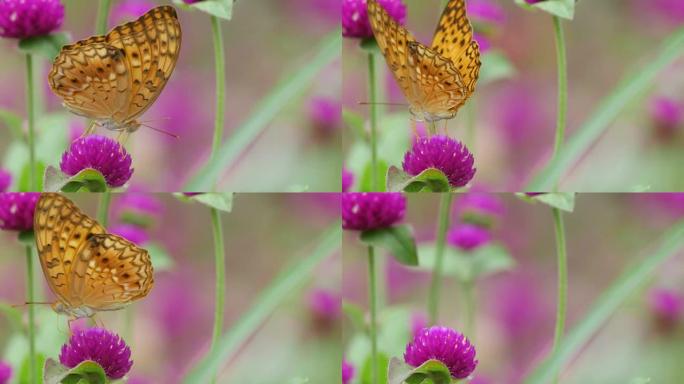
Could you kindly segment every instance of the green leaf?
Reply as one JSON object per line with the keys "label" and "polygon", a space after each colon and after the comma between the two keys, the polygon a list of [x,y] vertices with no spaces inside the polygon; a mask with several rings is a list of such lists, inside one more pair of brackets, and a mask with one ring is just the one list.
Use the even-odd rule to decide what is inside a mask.
{"label": "green leaf", "polygon": [[368,37],[370,38],[366,38],[362,39],[359,46],[365,52],[377,55],[382,55],[382,52],[380,48],[377,43],[376,39],[373,37]]}
{"label": "green leaf", "polygon": [[415,176],[411,176],[400,170],[396,166],[391,166],[387,171],[387,190],[391,192],[397,192],[401,191],[410,192],[419,192],[423,191],[436,192],[450,192],[451,188],[447,176],[441,170],[434,168],[429,168]]}
{"label": "green leaf", "polygon": [[100,171],[90,168],[85,169],[73,176],[69,177],[54,167],[48,166],[45,172],[43,184],[44,184],[44,191],[49,192],[77,192],[83,190],[91,192],[103,192],[107,190],[106,180]]}
{"label": "green leaf", "polygon": [[279,113],[316,80],[317,74],[331,63],[339,58],[341,53],[342,39],[341,33],[338,29],[322,39],[321,44],[316,48],[317,54],[304,65],[300,66],[296,73],[284,76],[280,84],[273,88],[270,94],[261,100],[255,107],[249,118],[231,134],[230,138],[224,142],[214,158],[194,175],[182,190],[191,191],[203,191],[210,190],[217,182],[225,170],[230,168],[231,164],[243,153]]}
{"label": "green leaf", "polygon": [[576,3],[576,0],[545,0],[532,4],[527,3],[525,0],[515,0],[516,4],[526,9],[534,9],[536,8],[544,11],[556,16],[570,20],[574,19],[574,11]]}
{"label": "green leaf", "polygon": [[[28,383],[31,381],[29,380],[30,368],[29,356],[27,353],[26,356],[22,362],[18,375],[20,379],[19,380],[20,383]],[[39,352],[36,352],[35,358],[36,358],[35,376],[37,379],[41,377],[41,368],[46,360],[46,356]]]}
{"label": "green leaf", "polygon": [[65,33],[56,33],[56,34],[37,36],[27,38],[19,40],[19,49],[24,53],[43,57],[51,61],[58,55],[62,47],[63,46],[69,43],[70,39],[69,35]]}
{"label": "green leaf", "polygon": [[28,162],[25,163],[22,169],[19,180],[19,191],[26,191],[35,192],[43,190],[43,181],[40,175],[42,175],[45,170],[45,165],[42,161],[38,160],[36,162],[36,171],[35,175],[37,188],[37,191],[33,191],[31,187],[30,178],[30,163]]}
{"label": "green leaf", "polygon": [[667,67],[684,53],[684,28],[680,28],[667,38],[657,53],[648,53],[649,59],[644,67],[630,73],[624,77],[620,85],[607,97],[600,103],[598,107],[585,123],[581,125],[573,135],[568,138],[556,157],[539,172],[527,186],[524,190],[531,191],[547,191],[552,189],[566,172],[574,166],[605,132],[609,126],[620,114],[625,106],[639,96],[648,91],[651,84],[661,70]]}
{"label": "green leaf", "polygon": [[684,245],[684,221],[680,221],[668,229],[659,241],[659,246],[653,253],[629,268],[605,290],[575,327],[567,333],[557,352],[548,358],[533,371],[524,382],[528,384],[537,384],[548,383],[557,377],[563,366],[573,359],[576,355],[594,336],[599,331],[626,300],[633,296],[638,289],[648,282],[652,275],[669,259],[680,253]]}
{"label": "green leaf", "polygon": [[429,360],[418,367],[414,368],[405,363],[398,358],[394,357],[389,361],[388,380],[388,384],[419,383],[425,382],[435,384],[449,384],[454,382],[449,371],[448,367],[438,360]]}
{"label": "green leaf", "polygon": [[23,118],[9,110],[0,109],[0,122],[7,126],[13,136],[15,140],[24,140],[24,136],[22,130]]}
{"label": "green leaf", "polygon": [[232,20],[233,7],[236,0],[206,0],[191,4],[187,4],[180,0],[174,0],[174,3],[182,9],[187,10],[196,9],[214,16],[227,20]]}
{"label": "green leaf", "polygon": [[382,248],[390,252],[395,259],[402,264],[412,266],[418,265],[418,258],[416,249],[416,245],[411,228],[407,225],[400,225],[391,227],[365,231],[362,232],[360,238],[362,242],[370,246]]}
{"label": "green leaf", "polygon": [[[384,190],[376,191],[375,190],[372,185],[372,164],[369,160],[364,169],[360,182],[360,191],[365,192],[384,192]],[[385,178],[388,170],[388,166],[386,162],[382,159],[378,159],[376,165],[376,174],[379,179],[378,182],[379,185],[384,187],[386,183]]]}
{"label": "green leaf", "polygon": [[493,50],[482,54],[480,74],[479,75],[479,83],[482,84],[491,83],[500,80],[511,78],[515,75],[517,71],[513,65],[503,52]]}
{"label": "green leaf", "polygon": [[[387,380],[389,359],[382,351],[377,353],[376,367],[378,376],[377,379],[377,383],[387,383]],[[361,384],[373,384],[372,377],[372,361],[370,355],[365,361],[362,368],[361,373]]]}
{"label": "green leaf", "polygon": [[47,359],[44,366],[43,375],[44,384],[75,384],[79,383],[92,384],[106,384],[108,381],[104,370],[100,365],[93,361],[86,360],[75,367],[71,369],[66,368],[52,359]]}
{"label": "green leaf", "polygon": [[[489,244],[467,252],[448,246],[444,249],[443,264],[443,274],[456,277],[459,281],[467,283],[504,271],[512,269],[515,265],[515,261],[507,250],[503,246],[496,244]],[[419,262],[419,268],[429,271],[433,270],[435,259],[435,247],[434,243],[420,245],[418,248]]]}
{"label": "green leaf", "polygon": [[365,122],[362,116],[347,109],[342,110],[342,117],[345,125],[351,128],[353,133],[356,135],[356,139],[366,141],[367,137],[364,126]]}
{"label": "green leaf", "polygon": [[342,305],[343,311],[352,323],[356,331],[365,332],[366,326],[364,311],[358,306],[347,301],[344,301]]}
{"label": "green leaf", "polygon": [[212,208],[225,212],[231,212],[232,208],[233,200],[233,193],[200,193],[200,194],[191,196],[190,199],[205,205]]}
{"label": "green leaf", "polygon": [[19,232],[18,238],[19,242],[26,246],[35,246],[35,237],[33,229]]}
{"label": "green leaf", "polygon": [[199,362],[185,378],[183,383],[189,384],[209,382],[216,374],[217,370],[232,358],[246,340],[260,328],[262,324],[268,317],[286,298],[290,296],[293,290],[301,285],[310,278],[318,265],[333,253],[339,251],[341,242],[341,222],[336,222],[322,235],[313,251],[299,262],[284,270],[279,275],[266,289],[260,293],[252,307],[242,314],[229,330],[221,336],[217,345],[208,355]]}
{"label": "green leaf", "polygon": [[157,243],[151,242],[144,244],[144,247],[148,252],[151,258],[153,267],[156,272],[166,271],[171,269],[175,266],[175,262],[166,249]]}
{"label": "green leaf", "polygon": [[531,196],[523,194],[522,196],[524,200],[533,201],[537,201],[547,205],[551,207],[559,209],[568,212],[573,212],[575,204],[575,195],[574,191],[569,193],[544,193],[537,195]]}

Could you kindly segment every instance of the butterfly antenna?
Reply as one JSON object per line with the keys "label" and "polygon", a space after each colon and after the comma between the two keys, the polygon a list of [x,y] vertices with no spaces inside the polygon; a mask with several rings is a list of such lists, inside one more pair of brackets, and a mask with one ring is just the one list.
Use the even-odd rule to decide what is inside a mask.
{"label": "butterfly antenna", "polygon": [[410,105],[406,103],[399,103],[381,102],[358,102],[358,105],[376,105],[395,106],[401,106],[406,107]]}
{"label": "butterfly antenna", "polygon": [[144,126],[153,130],[160,133],[167,135],[176,139],[180,138],[181,137],[168,131],[163,130],[152,126],[141,123],[139,124],[142,126]]}
{"label": "butterfly antenna", "polygon": [[51,305],[54,303],[50,302],[25,302],[22,304],[17,304],[10,306],[13,308],[17,308],[26,306],[31,305]]}

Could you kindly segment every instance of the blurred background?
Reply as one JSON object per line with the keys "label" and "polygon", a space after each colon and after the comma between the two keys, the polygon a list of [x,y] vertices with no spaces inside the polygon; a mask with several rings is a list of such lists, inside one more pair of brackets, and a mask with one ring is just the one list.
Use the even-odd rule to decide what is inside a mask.
{"label": "blurred background", "polygon": [[[478,383],[516,384],[547,355],[553,338],[556,306],[556,249],[553,220],[550,208],[543,204],[526,202],[511,194],[459,195],[454,201],[447,249],[460,251],[465,258],[478,257],[477,252],[488,247],[499,247],[512,259],[475,283],[474,333],[466,334],[475,346],[479,363],[474,376]],[[632,295],[570,363],[561,378],[561,383],[628,383],[637,378],[650,378],[653,383],[678,383],[684,380],[680,358],[684,353],[684,259],[680,253],[655,273],[650,282]],[[575,213],[564,213],[569,267],[568,318],[566,329],[570,330],[586,313],[596,299],[630,265],[649,256],[657,246],[660,235],[672,224],[684,217],[684,194],[577,194]],[[414,332],[427,325],[427,301],[431,275],[424,267],[405,268],[383,251],[377,251],[381,256],[384,304],[380,314],[379,350],[389,356],[401,357]],[[343,242],[343,295],[345,304],[367,309],[367,250],[358,239],[358,232],[345,231]],[[429,256],[421,252],[422,245],[434,242],[438,215],[439,195],[408,195],[405,223],[412,226],[419,245],[419,260]],[[464,332],[464,291],[449,266],[456,265],[447,252],[445,262],[446,277],[441,292],[439,324]],[[344,320],[343,331],[346,358],[356,369],[354,384],[358,384],[368,351],[367,337],[359,333],[353,321]],[[465,242],[453,236],[478,212],[487,214],[492,225],[488,231],[491,239],[468,251],[463,249]]]}
{"label": "blurred background", "polygon": [[[116,194],[112,203],[109,231],[124,235],[150,251],[155,272],[155,285],[148,296],[119,311],[98,314],[98,322],[122,336],[131,348],[134,364],[129,376],[131,383],[177,383],[207,352],[212,332],[214,309],[214,253],[209,208],[196,202],[188,203],[168,194]],[[331,383],[339,380],[341,351],[340,302],[341,263],[339,253],[329,255],[316,268],[305,284],[290,292],[287,298],[223,367],[218,383],[294,383],[296,378],[307,378],[313,383]],[[268,194],[250,195],[236,194],[232,212],[222,214],[226,255],[225,332],[229,330],[255,302],[258,295],[288,266],[308,256],[324,233],[338,221],[339,200],[336,194]],[[1,231],[0,239],[0,313],[9,314],[8,306],[25,302],[25,253],[14,232]],[[55,359],[68,336],[67,317],[58,315],[45,305],[37,305],[38,352]],[[26,339],[15,328],[10,316],[0,316],[0,359],[12,364],[15,381],[27,349]],[[95,215],[97,203],[96,194],[69,195],[88,214]],[[39,299],[53,300],[39,266],[37,276]],[[19,315],[26,321],[26,307],[19,307]],[[145,229],[128,223],[146,223]]]}
{"label": "blurred background", "polygon": [[[550,15],[544,12],[523,10],[512,1],[496,0],[467,0],[468,15],[473,24],[481,49],[482,68],[474,95],[448,125],[450,136],[465,142],[475,157],[476,175],[472,183],[494,191],[520,191],[551,156],[555,131],[557,73],[553,27]],[[684,125],[684,63],[681,59],[661,73],[651,87],[620,113],[619,117],[562,180],[560,188],[569,191],[680,191],[684,186],[682,129]],[[665,38],[684,24],[684,3],[674,0],[606,0],[595,2],[578,1],[574,21],[564,21],[568,66],[568,114],[567,137],[571,136],[621,80],[652,60]],[[346,38],[343,47],[343,108],[346,114],[353,113],[365,118],[367,130],[368,106],[357,103],[367,101],[367,58],[357,39]],[[379,155],[389,165],[399,166],[413,135],[406,106],[381,106]],[[419,41],[429,45],[441,12],[442,0],[404,0],[408,7],[406,25]],[[357,182],[352,189],[357,190],[370,155],[361,133],[347,126],[344,137],[345,166],[355,173]],[[378,56],[380,102],[407,103],[382,57]]]}
{"label": "blurred background", "polygon": [[[167,85],[155,103],[140,119],[153,127],[178,135],[177,139],[141,126],[126,144],[132,155],[135,172],[130,185],[149,191],[177,191],[206,160],[210,152],[213,133],[215,102],[214,57],[209,16],[202,12],[177,9],[183,32],[183,43],[177,65]],[[261,0],[236,2],[232,20],[222,22],[226,66],[226,91],[224,140],[230,140],[236,128],[249,117],[258,113],[257,106],[280,82],[293,74],[315,55],[320,42],[339,27],[337,6],[332,8],[325,0]],[[318,74],[312,86],[301,96],[289,100],[277,117],[222,176],[221,187],[226,190],[275,192],[296,189],[327,192],[340,190],[340,75],[339,62],[333,62]],[[85,119],[68,113],[47,86],[47,77],[51,64],[40,58],[36,75],[43,107],[38,110],[37,136],[39,156],[46,164],[56,166],[71,139],[79,136],[87,124]],[[0,60],[0,108],[25,117],[24,55],[18,52],[16,39],[0,39],[0,49],[5,53]],[[69,33],[74,41],[93,35],[98,1],[63,0],[66,11],[61,31]],[[109,19],[109,27],[133,20],[152,7],[173,2],[144,0],[114,0]],[[25,155],[18,142],[13,142],[9,129],[0,123],[0,166],[10,169],[18,180]],[[98,133],[113,136],[117,134],[100,129]]]}

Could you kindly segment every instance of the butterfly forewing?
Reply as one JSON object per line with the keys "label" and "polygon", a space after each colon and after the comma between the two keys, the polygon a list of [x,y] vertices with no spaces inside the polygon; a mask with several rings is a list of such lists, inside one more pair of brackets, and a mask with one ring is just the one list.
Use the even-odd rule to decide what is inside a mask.
{"label": "butterfly forewing", "polygon": [[[37,247],[42,269],[50,287],[59,299],[68,314],[117,309],[134,300],[144,297],[153,286],[153,270],[148,252],[119,236],[107,233],[103,227],[85,214],[68,199],[58,193],[43,193],[38,201],[34,218],[34,228]],[[77,311],[84,306],[88,311]]]}

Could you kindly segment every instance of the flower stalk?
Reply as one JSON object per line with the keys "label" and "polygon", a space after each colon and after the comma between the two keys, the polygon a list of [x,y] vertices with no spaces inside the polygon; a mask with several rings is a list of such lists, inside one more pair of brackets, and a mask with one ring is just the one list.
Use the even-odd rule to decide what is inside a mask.
{"label": "flower stalk", "polygon": [[377,124],[378,117],[377,94],[377,79],[376,72],[375,55],[372,51],[367,54],[368,60],[368,70],[369,92],[370,124],[370,135],[371,157],[371,181],[372,185],[371,190],[376,192],[381,190],[379,183],[377,149]]}
{"label": "flower stalk", "polygon": [[371,345],[371,384],[380,384],[379,380],[378,367],[377,334],[377,299],[375,251],[373,246],[368,246],[368,266],[369,288],[369,294],[370,324],[369,330]]}
{"label": "flower stalk", "polygon": [[[553,208],[554,225],[556,241],[557,255],[557,271],[558,275],[557,298],[557,310],[553,344],[552,349],[552,356],[556,354],[560,349],[564,333],[566,319],[567,305],[567,289],[568,285],[567,266],[567,255],[566,248],[565,231],[562,213],[558,208]],[[553,382],[558,382],[557,376]]]}
{"label": "flower stalk", "polygon": [[[214,325],[212,335],[210,350],[210,354],[213,354],[219,343],[223,328],[225,305],[225,256],[222,224],[219,210],[211,207],[211,214],[212,232],[214,240],[215,266],[215,304]],[[214,377],[213,382],[216,382]]]}
{"label": "flower stalk", "polygon": [[566,122],[567,100],[567,65],[565,41],[561,19],[557,16],[553,16],[554,31],[556,52],[558,84],[557,109],[557,115],[556,130],[552,160],[554,162],[563,145],[564,141]]}
{"label": "flower stalk", "polygon": [[449,217],[450,209],[453,197],[453,193],[442,193],[440,203],[436,245],[435,248],[435,260],[432,273],[432,278],[430,287],[430,291],[428,299],[428,306],[429,324],[434,325],[438,320],[438,312],[442,279],[443,260],[446,238],[446,234],[449,224]]}
{"label": "flower stalk", "polygon": [[216,101],[216,110],[212,148],[210,162],[214,161],[220,149],[223,136],[225,113],[224,114],[225,102],[225,54],[221,26],[221,22],[219,18],[214,15],[210,16],[213,41],[213,46],[215,58]]}
{"label": "flower stalk", "polygon": [[38,172],[35,151],[35,100],[34,77],[34,68],[33,57],[30,53],[26,55],[26,87],[28,130],[28,134],[27,138],[29,151],[29,174],[30,180],[29,187],[31,191],[38,192]]}
{"label": "flower stalk", "polygon": [[26,256],[26,266],[27,288],[28,317],[29,358],[29,382],[33,384],[38,383],[37,371],[39,373],[36,354],[35,339],[36,328],[35,327],[35,313],[33,304],[35,301],[33,263],[33,248],[30,244],[25,246]]}

